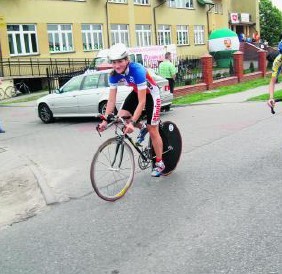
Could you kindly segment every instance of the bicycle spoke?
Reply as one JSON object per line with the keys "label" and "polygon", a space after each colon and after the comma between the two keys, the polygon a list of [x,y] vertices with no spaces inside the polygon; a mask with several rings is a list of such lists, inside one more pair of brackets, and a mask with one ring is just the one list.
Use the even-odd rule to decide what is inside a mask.
{"label": "bicycle spoke", "polygon": [[95,191],[102,198],[106,200],[112,201],[118,199],[123,196],[131,184],[133,179],[135,166],[134,161],[134,157],[131,147],[126,143],[121,144],[124,146],[124,151],[117,147],[117,142],[115,138],[113,138],[103,143],[97,151],[93,159],[91,166],[91,181]]}

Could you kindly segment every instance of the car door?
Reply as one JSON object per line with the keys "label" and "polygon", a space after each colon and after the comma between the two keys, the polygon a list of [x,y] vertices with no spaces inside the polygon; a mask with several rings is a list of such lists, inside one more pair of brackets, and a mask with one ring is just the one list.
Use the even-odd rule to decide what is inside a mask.
{"label": "car door", "polygon": [[98,73],[94,73],[96,74],[91,74],[85,75],[85,76],[82,83],[80,93],[78,97],[78,109],[79,115],[89,116],[98,113],[99,98],[102,91],[101,90],[99,86],[99,82],[101,77],[105,74]]}
{"label": "car door", "polygon": [[80,90],[81,82],[83,78],[82,76],[78,76],[74,77],[70,80],[61,88],[59,90],[56,97],[53,101],[53,103],[52,108],[55,115],[64,116],[76,116],[78,112],[78,104],[77,95],[79,94]]}

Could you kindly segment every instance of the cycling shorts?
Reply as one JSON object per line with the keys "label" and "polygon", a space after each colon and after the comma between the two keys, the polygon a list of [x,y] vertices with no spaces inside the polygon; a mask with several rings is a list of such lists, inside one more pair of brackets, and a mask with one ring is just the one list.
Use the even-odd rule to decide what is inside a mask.
{"label": "cycling shorts", "polygon": [[276,77],[276,79],[279,75],[281,71],[282,61],[282,54],[279,54],[275,59],[273,63],[272,70],[272,77]]}
{"label": "cycling shorts", "polygon": [[[156,94],[155,94],[150,93],[146,94],[146,100],[145,111],[147,119],[147,124],[150,125],[158,125],[160,120],[161,102],[161,101],[160,97],[158,93]],[[132,91],[126,98],[121,108],[123,110],[129,111],[133,116],[138,104],[138,95],[136,92]]]}

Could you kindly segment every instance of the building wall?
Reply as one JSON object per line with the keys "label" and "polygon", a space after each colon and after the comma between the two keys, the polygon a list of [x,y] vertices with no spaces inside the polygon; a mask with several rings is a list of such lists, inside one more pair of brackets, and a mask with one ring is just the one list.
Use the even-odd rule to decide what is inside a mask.
{"label": "building wall", "polygon": [[243,1],[231,0],[230,4],[230,12],[247,13],[248,13],[251,15],[251,19],[255,24],[254,26],[250,27],[250,31],[254,32],[256,30],[260,31],[259,14],[259,0],[245,0]]}
{"label": "building wall", "polygon": [[[7,34],[7,24],[16,23],[14,24],[28,23],[37,24],[37,33],[39,53],[37,56],[31,55],[19,58],[29,58],[33,57],[44,58],[91,58],[95,56],[98,51],[83,51],[81,27],[81,23],[96,23],[103,24],[103,29],[104,47],[107,48],[111,43],[110,39],[107,35],[111,24],[129,24],[130,46],[136,46],[135,24],[149,24],[152,28],[152,43],[156,45],[156,36],[154,22],[154,10],[155,14],[156,25],[164,24],[171,25],[172,31],[172,43],[177,43],[176,28],[177,25],[189,25],[189,38],[190,44],[176,47],[178,54],[185,55],[202,55],[208,52],[208,39],[209,31],[217,28],[228,27],[228,13],[233,10],[252,13],[252,16],[258,12],[257,5],[251,4],[258,1],[250,0],[239,1],[233,0],[213,0],[223,5],[223,9],[221,14],[214,14],[213,9],[208,12],[209,6],[200,6],[196,0],[194,0],[194,9],[178,8],[171,8],[167,6],[167,2],[163,4],[158,0],[152,0],[148,6],[134,5],[133,0],[129,0],[127,4],[107,3],[103,1],[88,0],[84,2],[53,0],[0,0],[0,39],[2,51],[2,58],[10,58]],[[65,23],[72,24],[74,51],[66,53],[49,53],[47,26],[48,23],[60,24]],[[205,43],[202,45],[195,45],[194,40],[194,25],[203,25],[205,32]],[[248,6],[248,10],[243,10]],[[107,22],[107,13],[108,15],[108,25]]]}

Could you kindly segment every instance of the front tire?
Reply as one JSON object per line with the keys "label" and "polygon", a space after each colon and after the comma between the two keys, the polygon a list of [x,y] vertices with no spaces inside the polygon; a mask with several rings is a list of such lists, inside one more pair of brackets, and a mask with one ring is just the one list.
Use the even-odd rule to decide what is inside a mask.
{"label": "front tire", "polygon": [[47,104],[40,104],[38,108],[38,113],[39,117],[42,121],[43,122],[47,124],[53,122],[54,120],[52,111],[50,109]]}
{"label": "front tire", "polygon": [[[133,150],[131,148],[128,144],[124,142],[120,143],[116,138],[110,138],[101,145],[97,150],[94,156],[91,164],[90,175],[92,185],[97,195],[101,198],[107,201],[114,201],[123,197],[133,182],[135,166]],[[122,151],[122,146],[124,148]]]}

